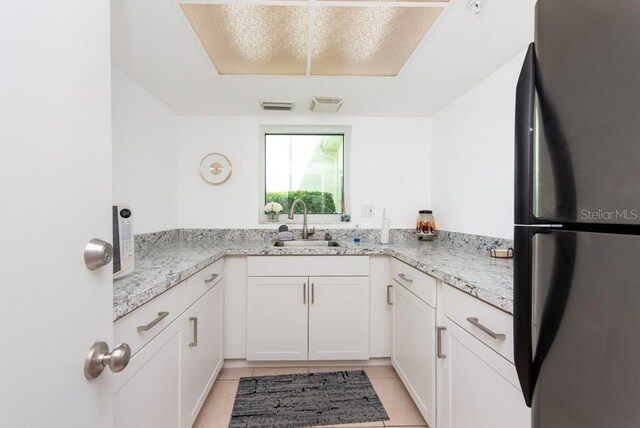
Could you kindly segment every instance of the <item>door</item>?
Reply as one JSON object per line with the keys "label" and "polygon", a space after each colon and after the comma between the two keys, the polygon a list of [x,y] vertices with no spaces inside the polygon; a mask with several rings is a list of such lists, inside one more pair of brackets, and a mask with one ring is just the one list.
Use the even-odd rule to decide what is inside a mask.
{"label": "door", "polygon": [[310,291],[309,314],[309,360],[369,360],[369,277],[309,277]]}
{"label": "door", "polygon": [[440,360],[441,378],[441,428],[529,428],[531,424],[530,419],[530,410],[523,400],[514,366],[493,350],[446,317],[443,324],[445,328],[442,340],[442,354]]}
{"label": "door", "polygon": [[54,1],[0,1],[0,116],[0,195],[2,202],[0,213],[2,296],[0,300],[0,322],[4,347],[0,372],[0,413],[5,426],[111,427],[113,423],[111,377],[108,369],[98,378],[88,381],[83,374],[84,358],[95,341],[105,341],[113,348],[111,265],[90,272],[84,265],[83,250],[90,239],[97,238],[111,242],[111,141],[110,104],[109,1]]}
{"label": "door", "polygon": [[224,339],[223,332],[224,280],[222,280],[189,308],[186,312],[185,321],[186,329],[184,349],[185,353],[185,366],[186,388],[185,393],[187,426],[191,426],[195,420],[217,375],[223,366],[223,345]]}
{"label": "door", "polygon": [[114,389],[115,421],[112,427],[119,428],[137,428],[142,427],[165,428],[179,428],[184,426],[181,409],[183,384],[184,382],[181,369],[181,362],[184,337],[183,318],[179,317],[133,356],[125,372],[115,375],[114,382]]}
{"label": "door", "polygon": [[392,339],[392,363],[424,418],[429,426],[435,426],[436,406],[436,352],[435,345],[436,313],[434,309],[393,280]]}
{"label": "door", "polygon": [[247,360],[307,360],[308,294],[307,277],[249,277],[247,281]]}
{"label": "door", "polygon": [[516,228],[516,244],[524,250],[529,248],[531,261],[530,287],[524,274],[516,276],[514,281],[515,293],[514,321],[517,329],[515,352],[521,356],[516,361],[520,379],[529,384],[532,395],[534,427],[541,428],[571,427],[634,426],[640,421],[640,410],[637,405],[640,398],[640,349],[633,332],[640,330],[640,312],[637,304],[640,300],[640,289],[637,282],[640,272],[638,257],[640,253],[640,236],[599,233],[563,231],[547,231],[529,228],[523,232]]}
{"label": "door", "polygon": [[518,104],[529,103],[531,108],[518,109],[516,134],[518,138],[516,152],[529,140],[528,136],[533,130],[531,156],[527,161],[534,176],[530,189],[533,193],[533,214],[540,223],[595,223],[640,225],[640,151],[637,146],[640,136],[640,83],[637,77],[640,73],[640,56],[636,54],[640,36],[640,3],[626,0],[580,3],[570,1],[538,0],[536,7],[536,25],[535,46],[523,73],[521,83],[527,75],[535,78],[527,80],[536,87],[535,95],[523,85],[519,85]]}

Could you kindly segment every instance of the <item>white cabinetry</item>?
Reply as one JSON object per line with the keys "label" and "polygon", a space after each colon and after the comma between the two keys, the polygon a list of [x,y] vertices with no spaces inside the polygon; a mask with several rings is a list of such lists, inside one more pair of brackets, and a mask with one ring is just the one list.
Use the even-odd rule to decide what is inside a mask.
{"label": "white cabinetry", "polygon": [[222,278],[222,260],[201,271],[117,321],[114,326],[114,336],[131,342],[135,353],[126,369],[122,373],[114,374],[114,400],[115,426],[119,428],[156,427],[162,428],[191,427],[223,363],[224,324],[224,282]]}
{"label": "white cabinetry", "polygon": [[191,426],[195,420],[223,364],[223,346],[224,342],[223,331],[224,282],[220,282],[198,300],[186,311],[183,322],[186,333],[184,334],[185,392],[187,427]]}
{"label": "white cabinetry", "polygon": [[128,366],[123,372],[114,376],[114,426],[120,428],[136,428],[140,427],[169,428],[184,427],[181,406],[181,401],[183,385],[183,380],[181,368],[181,352],[183,345],[181,319],[173,322],[161,332],[132,357]]}
{"label": "white cabinetry", "polygon": [[435,427],[436,415],[436,363],[435,342],[436,310],[394,280],[393,288],[392,331],[392,364],[398,373],[400,377],[429,426]]}
{"label": "white cabinetry", "polygon": [[247,284],[247,360],[307,360],[308,291],[307,287],[308,277],[249,277]]}
{"label": "white cabinetry", "polygon": [[525,405],[514,366],[509,362],[478,339],[446,317],[444,323],[443,352],[446,357],[440,360],[442,386],[440,390],[441,396],[441,421],[440,428],[530,428],[530,409]]}
{"label": "white cabinetry", "polygon": [[309,334],[309,360],[365,360],[369,358],[369,277],[310,277]]}
{"label": "white cabinetry", "polygon": [[370,284],[369,288],[370,302],[370,331],[369,329],[370,343],[369,347],[370,353],[370,358],[389,358],[391,355],[391,297],[390,266],[391,258],[388,256],[370,256]]}
{"label": "white cabinetry", "polygon": [[365,360],[369,358],[369,258],[365,256],[344,256],[338,257],[316,256],[247,257],[247,360]]}

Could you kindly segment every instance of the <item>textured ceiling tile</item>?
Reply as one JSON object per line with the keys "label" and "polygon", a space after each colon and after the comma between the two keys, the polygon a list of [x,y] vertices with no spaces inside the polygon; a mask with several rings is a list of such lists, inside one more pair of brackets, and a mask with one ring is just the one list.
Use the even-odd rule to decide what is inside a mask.
{"label": "textured ceiling tile", "polygon": [[306,71],[307,44],[309,12],[307,7],[292,6],[187,4],[179,5],[188,19],[219,74],[226,75],[304,75]]}
{"label": "textured ceiling tile", "polygon": [[318,2],[327,1],[342,2],[340,1],[359,2],[375,3],[380,2],[398,2],[427,3],[435,2],[440,3],[445,3],[450,1],[448,0],[317,0]]}
{"label": "textured ceiling tile", "polygon": [[444,8],[378,7],[323,7],[317,9],[311,68],[311,75],[396,76],[441,13]]}

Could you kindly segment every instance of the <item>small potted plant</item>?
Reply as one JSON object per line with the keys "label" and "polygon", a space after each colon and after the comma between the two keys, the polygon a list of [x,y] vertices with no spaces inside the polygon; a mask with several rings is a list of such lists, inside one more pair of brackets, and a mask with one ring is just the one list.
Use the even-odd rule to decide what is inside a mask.
{"label": "small potted plant", "polygon": [[268,217],[268,221],[271,222],[277,222],[278,220],[278,215],[283,209],[282,205],[276,202],[270,202],[265,205],[264,210]]}

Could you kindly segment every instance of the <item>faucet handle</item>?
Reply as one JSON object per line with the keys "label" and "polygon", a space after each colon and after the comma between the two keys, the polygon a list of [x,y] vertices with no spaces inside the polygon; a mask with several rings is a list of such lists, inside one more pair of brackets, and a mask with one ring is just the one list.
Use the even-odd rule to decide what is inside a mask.
{"label": "faucet handle", "polygon": [[314,225],[310,231],[308,231],[308,235],[312,235],[315,234],[315,227]]}
{"label": "faucet handle", "polygon": [[324,238],[326,239],[324,240],[331,241],[333,239],[330,233],[329,232],[325,232]]}

